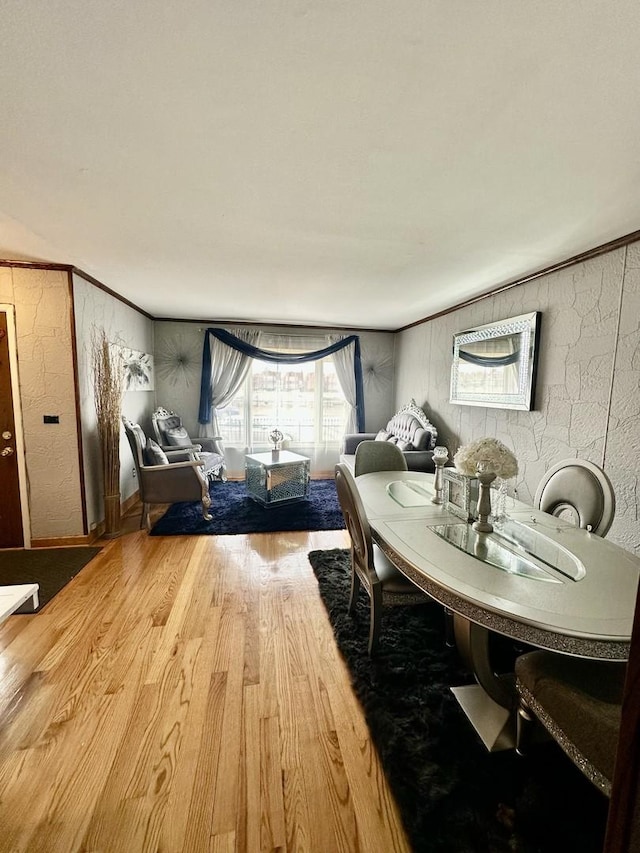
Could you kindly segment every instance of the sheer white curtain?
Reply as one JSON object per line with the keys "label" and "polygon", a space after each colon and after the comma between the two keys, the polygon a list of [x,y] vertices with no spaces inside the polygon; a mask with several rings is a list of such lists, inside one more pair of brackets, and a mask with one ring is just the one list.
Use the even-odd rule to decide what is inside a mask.
{"label": "sheer white curtain", "polygon": [[[228,404],[243,383],[251,366],[252,359],[211,336],[211,419],[209,423],[200,425],[199,436],[208,437],[219,435],[219,428],[217,416],[217,408]],[[233,330],[235,335],[246,343],[257,346],[260,339],[260,332],[246,329]]]}
{"label": "sheer white curtain", "polygon": [[[356,387],[355,370],[355,342],[332,355],[335,366],[336,374],[346,400],[350,408],[348,420],[345,426],[345,433],[357,433]],[[344,340],[344,336],[330,336],[330,343],[335,343]]]}

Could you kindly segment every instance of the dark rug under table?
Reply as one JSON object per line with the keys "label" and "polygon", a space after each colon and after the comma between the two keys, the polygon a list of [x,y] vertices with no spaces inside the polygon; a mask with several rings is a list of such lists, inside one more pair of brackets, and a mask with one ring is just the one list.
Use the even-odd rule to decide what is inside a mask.
{"label": "dark rug under table", "polygon": [[[353,686],[360,702],[415,853],[514,853],[601,853],[608,803],[552,741],[534,748],[527,759],[517,756],[513,750],[488,754],[449,688],[474,681],[462,664],[456,650],[445,645],[443,608],[435,602],[414,606],[386,607],[383,612],[379,652],[373,659],[368,656],[369,597],[362,590],[354,617],[348,615],[350,557],[347,549],[314,550],[308,555],[340,650],[348,666]],[[504,659],[518,652],[498,649]]]}

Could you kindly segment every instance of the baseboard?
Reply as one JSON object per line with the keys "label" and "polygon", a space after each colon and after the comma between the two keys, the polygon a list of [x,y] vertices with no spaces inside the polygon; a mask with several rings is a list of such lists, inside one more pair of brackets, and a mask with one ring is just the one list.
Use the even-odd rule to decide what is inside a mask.
{"label": "baseboard", "polygon": [[35,549],[42,548],[80,546],[85,546],[90,545],[98,538],[97,531],[93,531],[88,535],[44,538],[36,539],[31,539],[31,547]]}
{"label": "baseboard", "polygon": [[133,507],[139,504],[139,492],[137,489],[133,494],[126,499],[121,505],[121,515],[124,516],[128,514]]}

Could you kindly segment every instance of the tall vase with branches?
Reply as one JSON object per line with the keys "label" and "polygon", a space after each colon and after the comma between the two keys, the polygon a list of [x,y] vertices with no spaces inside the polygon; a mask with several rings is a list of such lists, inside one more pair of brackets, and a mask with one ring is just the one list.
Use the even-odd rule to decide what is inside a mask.
{"label": "tall vase with branches", "polygon": [[92,359],[95,409],[97,418],[97,427],[100,444],[103,474],[105,525],[104,536],[115,537],[120,533],[120,453],[119,455],[122,399],[124,391],[124,365],[120,347],[110,342],[104,330],[95,330],[92,340]]}

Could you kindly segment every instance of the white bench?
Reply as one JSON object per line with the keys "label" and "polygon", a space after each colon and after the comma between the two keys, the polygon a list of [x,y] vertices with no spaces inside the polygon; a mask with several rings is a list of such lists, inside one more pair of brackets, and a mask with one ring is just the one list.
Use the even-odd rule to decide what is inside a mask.
{"label": "white bench", "polygon": [[0,586],[0,622],[4,621],[7,617],[19,610],[26,612],[31,612],[36,610],[39,605],[38,591],[40,587],[35,583],[18,585]]}

